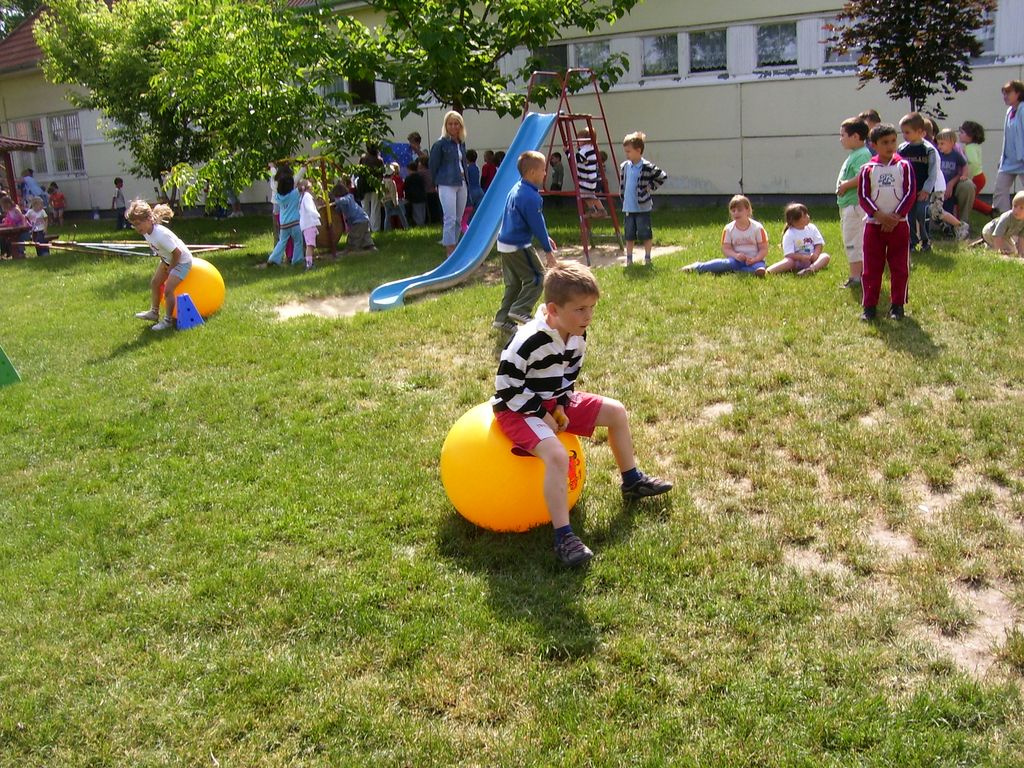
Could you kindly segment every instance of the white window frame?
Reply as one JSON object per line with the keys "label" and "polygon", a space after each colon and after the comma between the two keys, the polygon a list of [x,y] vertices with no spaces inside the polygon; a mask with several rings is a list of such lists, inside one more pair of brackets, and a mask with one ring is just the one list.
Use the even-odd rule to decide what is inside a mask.
{"label": "white window frame", "polygon": [[[10,135],[21,138],[30,138],[43,141],[43,146],[34,152],[12,152],[17,172],[32,167],[36,178],[57,179],[81,178],[88,175],[84,148],[85,144],[82,127],[82,114],[88,114],[71,110],[9,120]],[[57,121],[68,121],[67,130],[74,138],[57,141]],[[58,171],[59,159],[68,165],[67,169]],[[37,127],[26,137],[25,125]]]}
{"label": "white window frame", "polygon": [[[800,64],[799,25],[796,21],[773,21],[769,23],[763,23],[755,25],[754,46],[754,53],[755,71],[780,71],[798,68]],[[793,62],[761,63],[761,52],[759,44],[759,38],[761,29],[789,27],[793,27],[793,37],[794,53]]]}

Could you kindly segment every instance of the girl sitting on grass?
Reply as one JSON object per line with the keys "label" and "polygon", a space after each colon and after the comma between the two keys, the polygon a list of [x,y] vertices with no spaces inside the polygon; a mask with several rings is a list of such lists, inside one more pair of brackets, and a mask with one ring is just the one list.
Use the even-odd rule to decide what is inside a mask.
{"label": "girl sitting on grass", "polygon": [[791,203],[786,208],[784,213],[786,224],[783,234],[782,243],[784,258],[767,269],[770,274],[795,270],[798,276],[810,275],[828,265],[830,258],[829,254],[823,252],[824,239],[817,227],[812,223],[809,211],[805,205],[798,203]]}
{"label": "girl sitting on grass", "polygon": [[735,195],[729,202],[729,210],[732,221],[724,228],[721,243],[722,258],[701,262],[695,262],[683,267],[681,271],[694,271],[701,273],[747,272],[763,278],[766,272],[765,264],[768,248],[767,233],[763,226],[752,218],[752,204],[745,195]]}
{"label": "girl sitting on grass", "polygon": [[[125,217],[137,232],[143,236],[160,260],[151,282],[151,308],[147,311],[136,313],[135,318],[155,322],[151,330],[160,331],[174,327],[173,313],[175,300],[174,291],[190,271],[192,264],[192,255],[186,246],[164,223],[173,218],[173,212],[169,206],[161,204],[151,208],[147,202],[136,199],[128,206]],[[160,320],[159,309],[162,294],[165,302],[165,317]]]}

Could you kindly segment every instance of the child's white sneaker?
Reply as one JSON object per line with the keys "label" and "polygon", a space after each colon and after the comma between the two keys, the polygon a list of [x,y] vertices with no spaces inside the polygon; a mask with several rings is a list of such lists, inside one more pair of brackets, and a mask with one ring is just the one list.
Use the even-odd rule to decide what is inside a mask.
{"label": "child's white sneaker", "polygon": [[170,318],[164,318],[152,326],[151,330],[156,331],[161,331],[174,328],[174,321]]}
{"label": "child's white sneaker", "polygon": [[967,241],[970,237],[970,228],[969,224],[965,219],[960,225],[957,229],[956,235],[958,240],[963,241]]}
{"label": "child's white sneaker", "polygon": [[141,320],[154,322],[159,320],[158,312],[151,309],[143,312],[134,313],[134,317]]}

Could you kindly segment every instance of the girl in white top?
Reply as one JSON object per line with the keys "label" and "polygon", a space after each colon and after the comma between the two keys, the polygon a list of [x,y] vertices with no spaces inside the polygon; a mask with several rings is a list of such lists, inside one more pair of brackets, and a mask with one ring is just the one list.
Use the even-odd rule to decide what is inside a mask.
{"label": "girl in white top", "polygon": [[[160,260],[151,282],[151,307],[148,311],[136,313],[135,317],[143,320],[156,321],[151,330],[161,331],[174,327],[173,313],[175,300],[174,291],[190,271],[193,257],[187,247],[164,223],[175,215],[169,206],[161,204],[152,208],[144,200],[133,200],[124,215],[136,231],[144,237]],[[159,311],[161,295],[165,302],[165,317],[160,320]]]}
{"label": "girl in white top", "polygon": [[785,208],[786,227],[783,233],[782,243],[784,258],[767,269],[768,273],[795,271],[801,277],[818,271],[828,265],[830,258],[828,253],[822,252],[825,241],[817,227],[811,223],[809,211],[805,205],[794,202]]}
{"label": "girl in white top", "polygon": [[[314,252],[318,230],[321,223],[321,218],[317,209],[316,202],[311,193],[312,186],[309,180],[304,179],[298,182],[300,197],[299,225],[303,236],[305,247],[305,270],[313,269]],[[297,259],[292,262],[297,263]]]}

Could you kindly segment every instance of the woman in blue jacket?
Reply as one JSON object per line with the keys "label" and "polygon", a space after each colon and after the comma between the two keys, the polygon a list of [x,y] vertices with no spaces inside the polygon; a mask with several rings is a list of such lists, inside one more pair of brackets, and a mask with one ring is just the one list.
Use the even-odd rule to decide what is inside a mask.
{"label": "woman in blue jacket", "polygon": [[431,147],[429,159],[429,169],[439,194],[443,215],[443,227],[442,242],[449,256],[454,250],[460,236],[460,225],[467,201],[467,183],[466,134],[463,116],[455,111],[448,111],[444,117],[444,128],[441,136]]}

